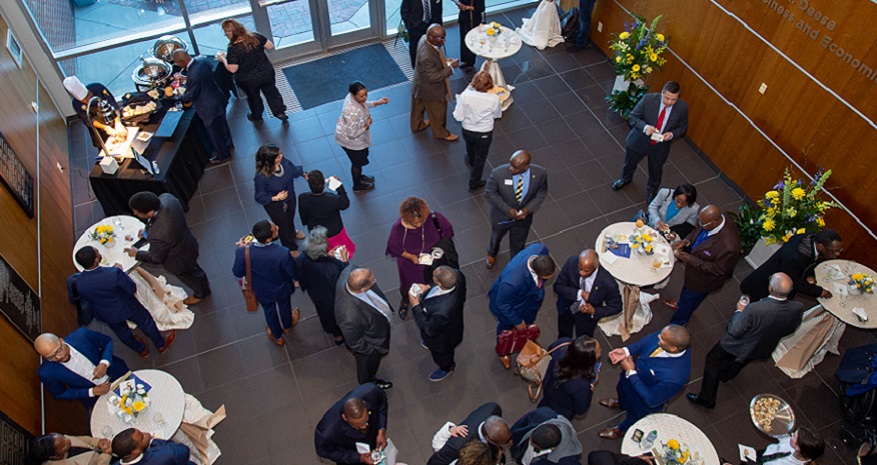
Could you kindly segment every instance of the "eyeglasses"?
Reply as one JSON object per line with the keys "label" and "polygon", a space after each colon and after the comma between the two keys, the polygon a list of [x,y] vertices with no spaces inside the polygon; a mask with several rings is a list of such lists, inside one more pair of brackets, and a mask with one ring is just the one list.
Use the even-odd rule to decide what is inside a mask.
{"label": "eyeglasses", "polygon": [[712,220],[705,222],[703,222],[699,217],[698,219],[698,223],[700,226],[701,227],[705,227],[710,224],[714,223],[717,220]]}
{"label": "eyeglasses", "polygon": [[433,36],[435,35],[429,37],[433,38],[431,39],[442,41],[444,42],[446,39],[446,37],[444,36]]}
{"label": "eyeglasses", "polygon": [[63,352],[64,348],[64,344],[62,343],[57,350],[47,357],[44,357],[45,360],[52,362],[58,360]]}

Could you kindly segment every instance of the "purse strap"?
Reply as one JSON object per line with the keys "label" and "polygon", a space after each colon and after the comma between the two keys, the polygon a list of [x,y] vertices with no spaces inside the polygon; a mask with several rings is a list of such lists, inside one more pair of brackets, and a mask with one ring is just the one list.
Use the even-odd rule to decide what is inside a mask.
{"label": "purse strap", "polygon": [[562,344],[561,344],[552,349],[545,354],[546,356],[549,355],[558,349],[562,347],[563,347],[571,345],[571,342],[567,342]]}
{"label": "purse strap", "polygon": [[246,285],[247,289],[252,289],[251,267],[250,260],[250,244],[245,247],[245,254],[246,276]]}

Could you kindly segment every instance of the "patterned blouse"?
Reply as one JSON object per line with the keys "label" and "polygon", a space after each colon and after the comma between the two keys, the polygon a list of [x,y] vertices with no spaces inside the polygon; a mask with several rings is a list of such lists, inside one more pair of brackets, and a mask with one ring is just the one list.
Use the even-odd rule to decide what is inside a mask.
{"label": "patterned blouse", "polygon": [[348,93],[345,99],[341,115],[336,124],[335,139],[342,147],[353,150],[362,150],[368,148],[371,142],[370,133],[366,127],[370,114],[369,109],[375,106],[377,102],[369,101],[361,104],[355,100],[352,94]]}

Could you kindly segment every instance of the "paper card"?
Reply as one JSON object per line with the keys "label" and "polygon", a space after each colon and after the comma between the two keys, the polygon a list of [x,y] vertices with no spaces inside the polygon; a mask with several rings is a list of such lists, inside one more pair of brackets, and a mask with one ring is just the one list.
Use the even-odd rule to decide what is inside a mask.
{"label": "paper card", "polygon": [[663,140],[663,134],[656,132],[657,133],[653,133],[650,138],[654,141],[657,142],[662,142]]}
{"label": "paper card", "polygon": [[419,264],[428,266],[433,264],[433,258],[430,254],[422,253],[424,254],[420,254],[419,260]]}
{"label": "paper card", "polygon": [[748,462],[746,461],[755,462],[756,460],[756,452],[754,448],[740,444],[738,444],[739,449],[740,459],[743,462]]}
{"label": "paper card", "polygon": [[357,451],[357,452],[361,454],[365,453],[369,453],[371,452],[371,448],[368,444],[359,442],[355,443]]}
{"label": "paper card", "polygon": [[335,177],[333,176],[328,179],[328,187],[330,190],[337,191],[338,187],[342,186],[342,182]]}
{"label": "paper card", "polygon": [[617,256],[612,253],[605,253],[601,255],[601,259],[605,260],[606,262],[610,264],[614,264],[617,260]]}

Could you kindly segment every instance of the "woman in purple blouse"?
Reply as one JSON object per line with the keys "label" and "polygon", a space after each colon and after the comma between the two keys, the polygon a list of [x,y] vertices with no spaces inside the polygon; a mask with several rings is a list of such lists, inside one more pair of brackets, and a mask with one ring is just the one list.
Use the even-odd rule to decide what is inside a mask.
{"label": "woman in purple blouse", "polygon": [[420,198],[412,196],[404,200],[400,206],[400,219],[395,222],[391,229],[387,244],[386,254],[396,258],[400,281],[400,292],[402,297],[399,309],[399,315],[403,320],[407,316],[409,304],[408,297],[408,291],[413,283],[426,284],[424,277],[424,270],[427,264],[420,264],[420,254],[430,254],[434,245],[443,237],[453,237],[453,227],[446,217],[437,212],[432,212],[426,201]]}
{"label": "woman in purple blouse", "polygon": [[256,173],[254,177],[255,191],[254,197],[256,202],[264,207],[272,222],[278,226],[281,244],[286,247],[297,257],[298,246],[295,240],[303,240],[305,236],[302,232],[295,229],[294,218],[296,207],[296,198],[293,182],[295,178],[303,176],[304,172],[302,167],[295,165],[289,160],[284,158],[279,147],[274,144],[266,144],[259,148],[255,158],[256,164]]}

